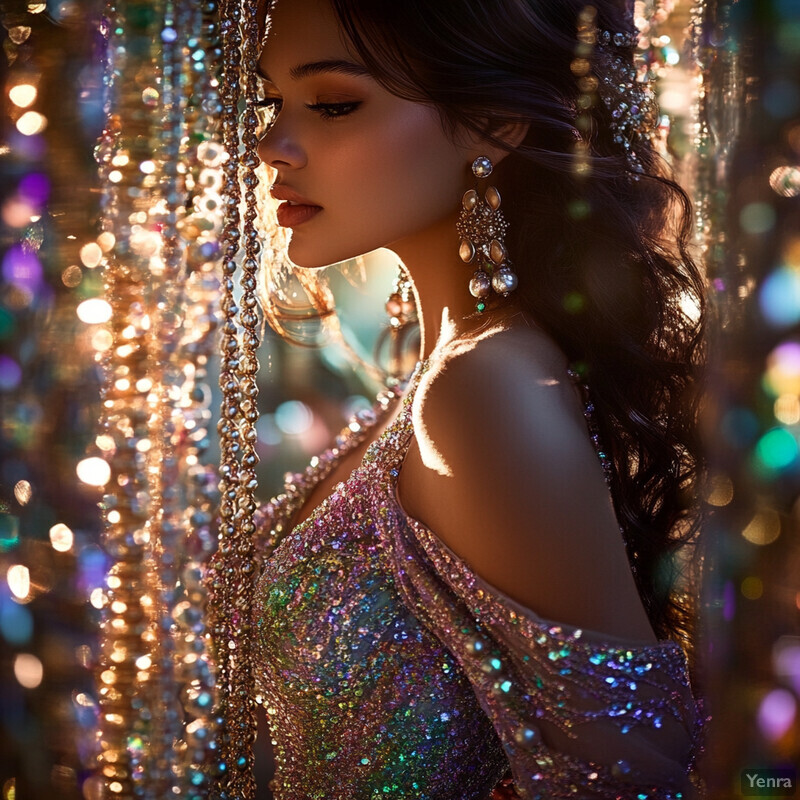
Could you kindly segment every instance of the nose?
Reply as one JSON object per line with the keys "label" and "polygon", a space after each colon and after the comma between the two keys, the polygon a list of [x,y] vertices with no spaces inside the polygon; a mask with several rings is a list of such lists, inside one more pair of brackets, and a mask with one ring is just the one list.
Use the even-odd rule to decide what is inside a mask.
{"label": "nose", "polygon": [[307,156],[304,149],[300,143],[298,137],[286,115],[282,111],[259,141],[257,148],[258,155],[262,162],[276,169],[298,169],[304,167],[307,161]]}

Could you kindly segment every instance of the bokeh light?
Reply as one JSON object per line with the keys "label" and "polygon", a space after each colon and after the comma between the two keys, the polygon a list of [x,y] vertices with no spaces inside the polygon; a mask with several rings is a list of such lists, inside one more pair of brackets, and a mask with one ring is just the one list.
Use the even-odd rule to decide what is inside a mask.
{"label": "bokeh light", "polygon": [[15,389],[20,384],[22,377],[22,368],[14,359],[6,355],[0,355],[0,391],[6,391]]}
{"label": "bokeh light", "polygon": [[76,310],[77,315],[80,320],[87,324],[102,324],[107,322],[111,319],[112,309],[109,303],[105,300],[101,298],[90,298],[79,304]]}
{"label": "bokeh light", "polygon": [[6,579],[10,590],[16,599],[24,601],[28,599],[31,587],[29,567],[16,563],[8,568]]}
{"label": "bokeh light", "polygon": [[62,272],[61,279],[64,285],[69,288],[74,288],[80,285],[83,279],[83,274],[81,268],[76,265],[71,265]]}
{"label": "bokeh light", "polygon": [[783,737],[793,726],[797,712],[797,702],[792,692],[783,688],[776,688],[766,694],[759,705],[757,716],[759,726],[763,734],[770,740],[777,740]]}
{"label": "bokeh light", "polygon": [[36,87],[30,84],[22,83],[11,87],[9,90],[9,97],[14,104],[21,108],[27,108],[33,104],[36,100],[37,95],[37,91]]}
{"label": "bokeh light", "polygon": [[767,367],[764,377],[764,387],[772,396],[777,397],[784,395],[800,395],[800,343],[793,341],[787,341],[773,349],[767,358]]}
{"label": "bokeh light", "polygon": [[43,268],[36,254],[27,250],[21,245],[14,245],[8,249],[2,261],[2,275],[5,281],[25,291],[36,292],[42,284],[43,276]]}
{"label": "bokeh light", "polygon": [[279,430],[285,434],[297,436],[301,435],[310,429],[314,420],[312,411],[307,405],[299,401],[288,401],[278,406],[274,414],[275,423]]}
{"label": "bokeh light", "polygon": [[742,595],[749,600],[757,600],[761,598],[763,594],[763,582],[759,577],[753,576],[744,577],[740,587]]}
{"label": "bokeh light", "polygon": [[51,546],[58,552],[69,552],[73,545],[74,539],[74,535],[71,529],[66,525],[62,523],[58,523],[50,528],[49,535]]}
{"label": "bokeh light", "polygon": [[33,111],[28,111],[21,115],[16,124],[17,130],[22,134],[26,136],[33,136],[42,132],[47,126],[47,120],[45,116],[40,113]]}
{"label": "bokeh light", "polygon": [[76,472],[81,482],[90,486],[98,487],[102,487],[106,485],[110,479],[111,473],[108,462],[99,457],[92,457],[81,460],[77,465]]}
{"label": "bokeh light", "polygon": [[787,326],[792,325],[800,321],[800,269],[792,266],[780,266],[768,275],[759,292],[759,299],[760,307],[765,319],[774,326]]}
{"label": "bokeh light", "polygon": [[710,478],[706,502],[710,505],[718,507],[722,507],[730,503],[734,496],[734,490],[733,483],[729,476],[725,475],[715,475]]}
{"label": "bokeh light", "polygon": [[91,242],[84,245],[80,250],[80,260],[85,267],[91,269],[96,268],[102,262],[103,256],[103,251],[100,245],[96,242]]}
{"label": "bokeh light", "polygon": [[757,443],[755,451],[758,466],[768,472],[784,470],[796,464],[800,455],[797,440],[789,431],[783,428],[774,428],[763,435]]}
{"label": "bokeh light", "polygon": [[14,661],[14,673],[17,680],[24,688],[31,689],[37,688],[42,682],[44,670],[41,660],[35,655],[28,653],[18,653]]}
{"label": "bokeh light", "polygon": [[796,197],[800,195],[800,166],[782,166],[773,170],[769,179],[770,187],[778,194],[784,197]]}
{"label": "bokeh light", "polygon": [[745,539],[754,544],[759,545],[768,545],[775,541],[779,536],[781,532],[781,522],[779,514],[775,511],[771,509],[766,509],[758,512],[743,530],[742,535]]}
{"label": "bokeh light", "polygon": [[764,234],[772,230],[775,224],[776,218],[776,214],[774,209],[770,204],[763,202],[753,202],[744,206],[741,211],[739,221],[742,229],[748,234]]}
{"label": "bokeh light", "polygon": [[4,594],[0,594],[0,634],[9,645],[17,647],[27,645],[32,639],[34,626],[33,617],[29,609]]}
{"label": "bokeh light", "polygon": [[25,480],[21,480],[16,483],[14,487],[14,494],[15,498],[20,505],[27,505],[33,496],[33,492],[31,484]]}

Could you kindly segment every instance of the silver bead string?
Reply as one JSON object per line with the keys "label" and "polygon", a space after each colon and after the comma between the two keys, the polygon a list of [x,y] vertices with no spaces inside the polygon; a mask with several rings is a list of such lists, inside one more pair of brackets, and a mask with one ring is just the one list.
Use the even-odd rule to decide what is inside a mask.
{"label": "silver bead string", "polygon": [[[259,318],[256,292],[261,241],[256,226],[256,190],[258,186],[255,126],[258,121],[251,102],[256,99],[255,68],[258,51],[258,27],[255,4],[244,4],[244,14],[237,0],[225,0],[220,5],[223,48],[222,108],[223,141],[226,153],[224,197],[227,216],[223,233],[223,306],[224,319],[220,381],[222,392],[222,413],[218,428],[221,449],[220,484],[221,489],[219,547],[208,577],[212,593],[211,615],[218,667],[219,717],[222,727],[219,752],[219,779],[215,796],[245,799],[254,797],[253,748],[255,725],[255,695],[250,630],[252,583],[255,572],[254,525],[257,456],[256,443]],[[240,97],[246,97],[245,128],[240,144],[238,110]],[[244,240],[238,304],[235,295],[237,261],[242,236]],[[243,218],[239,207],[244,199],[245,207]]]}

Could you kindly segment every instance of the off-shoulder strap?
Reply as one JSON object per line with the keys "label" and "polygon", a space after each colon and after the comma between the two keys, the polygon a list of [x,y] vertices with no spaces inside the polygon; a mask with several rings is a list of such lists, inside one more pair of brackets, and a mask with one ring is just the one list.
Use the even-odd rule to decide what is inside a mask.
{"label": "off-shoulder strap", "polygon": [[692,790],[688,776],[698,732],[698,715],[688,682],[685,657],[677,644],[638,645],[546,621],[506,597],[478,577],[429,530],[403,512],[395,496],[384,545],[395,581],[408,608],[450,649],[469,679],[483,709],[493,724],[507,754],[519,796],[548,798],[575,797],[573,786],[580,787],[580,797],[673,800],[689,797]]}

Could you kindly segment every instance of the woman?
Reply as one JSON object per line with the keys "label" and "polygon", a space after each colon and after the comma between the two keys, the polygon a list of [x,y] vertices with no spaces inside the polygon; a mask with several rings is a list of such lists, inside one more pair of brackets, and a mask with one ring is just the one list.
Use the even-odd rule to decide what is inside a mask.
{"label": "woman", "polygon": [[[405,392],[381,397],[375,425],[359,424],[262,511],[263,530],[272,532],[252,605],[258,677],[277,751],[277,798],[486,798],[494,796],[686,798],[699,718],[688,680],[683,649],[689,612],[677,586],[677,546],[693,534],[686,517],[697,465],[691,377],[700,346],[700,321],[683,313],[686,298],[701,305],[701,281],[683,247],[689,226],[686,196],[661,173],[647,136],[651,110],[629,74],[634,39],[629,19],[616,3],[530,0],[280,0],[273,4],[258,66],[269,123],[258,146],[259,158],[274,170],[278,224],[293,230],[288,255],[300,267],[319,267],[387,246],[400,256],[414,285],[422,334],[421,361]],[[585,382],[593,403],[581,399]]]}

